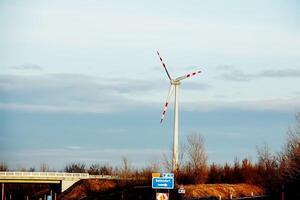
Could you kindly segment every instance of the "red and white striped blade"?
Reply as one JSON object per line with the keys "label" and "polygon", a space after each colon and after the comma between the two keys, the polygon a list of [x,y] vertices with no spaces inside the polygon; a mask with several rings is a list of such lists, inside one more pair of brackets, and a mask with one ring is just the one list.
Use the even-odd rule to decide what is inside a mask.
{"label": "red and white striped blade", "polygon": [[170,97],[172,94],[174,87],[173,85],[170,85],[169,93],[168,94],[164,107],[162,114],[160,123],[162,123],[165,117],[166,111],[168,107]]}
{"label": "red and white striped blade", "polygon": [[179,81],[185,79],[196,75],[202,72],[200,71],[195,71],[197,72],[190,73],[184,76],[179,77],[175,79],[175,80]]}
{"label": "red and white striped blade", "polygon": [[171,77],[167,69],[165,64],[162,59],[158,51],[157,52],[157,53],[164,68],[169,79],[171,80]]}

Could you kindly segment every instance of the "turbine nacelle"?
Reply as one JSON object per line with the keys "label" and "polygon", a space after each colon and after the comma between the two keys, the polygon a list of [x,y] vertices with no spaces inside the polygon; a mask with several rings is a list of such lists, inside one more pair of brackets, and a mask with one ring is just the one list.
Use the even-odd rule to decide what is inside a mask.
{"label": "turbine nacelle", "polygon": [[180,81],[176,79],[171,79],[170,82],[171,85],[180,85]]}

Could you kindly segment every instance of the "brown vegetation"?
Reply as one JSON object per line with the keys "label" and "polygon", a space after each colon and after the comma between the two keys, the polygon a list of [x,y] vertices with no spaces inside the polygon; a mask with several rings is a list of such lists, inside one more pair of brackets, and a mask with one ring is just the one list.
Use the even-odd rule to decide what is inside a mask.
{"label": "brown vegetation", "polygon": [[204,197],[211,196],[219,198],[221,196],[222,199],[229,199],[231,193],[232,197],[248,197],[252,195],[257,196],[265,194],[262,188],[260,187],[248,184],[199,184],[197,185],[189,185],[185,186],[186,192],[185,197],[191,198],[194,197]]}

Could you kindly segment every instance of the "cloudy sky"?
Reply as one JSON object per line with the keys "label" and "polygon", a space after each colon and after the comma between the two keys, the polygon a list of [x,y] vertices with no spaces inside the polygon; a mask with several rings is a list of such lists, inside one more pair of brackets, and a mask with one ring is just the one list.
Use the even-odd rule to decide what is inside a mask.
{"label": "cloudy sky", "polygon": [[300,4],[297,0],[201,1],[192,0],[183,2],[165,1],[96,1],[91,0],[53,1],[16,1],[2,0],[0,6],[0,161],[5,161],[10,168],[33,167],[38,168],[42,162],[57,170],[62,169],[65,164],[74,161],[79,161],[87,163],[107,163],[119,166],[122,156],[127,156],[134,166],[144,166],[159,159],[162,153],[170,150],[172,144],[173,104],[169,109],[163,125],[159,124],[160,117],[169,86],[169,82],[156,54],[156,50],[160,51],[172,77],[177,77],[196,70],[202,70],[201,75],[183,81],[180,87],[180,142],[190,133],[198,133],[203,135],[209,162],[223,163],[247,157],[255,161],[257,146],[267,143],[274,152],[279,151],[284,143],[288,127],[293,125],[295,113],[300,111]]}

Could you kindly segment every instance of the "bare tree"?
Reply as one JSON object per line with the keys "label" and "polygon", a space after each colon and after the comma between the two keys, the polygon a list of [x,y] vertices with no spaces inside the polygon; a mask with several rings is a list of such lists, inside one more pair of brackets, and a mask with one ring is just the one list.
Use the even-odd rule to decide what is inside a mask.
{"label": "bare tree", "polygon": [[7,162],[1,161],[0,166],[0,171],[8,171],[8,167],[6,163]]}
{"label": "bare tree", "polygon": [[138,175],[139,176],[134,178],[137,180],[138,180],[142,178],[142,179],[151,181],[152,177],[152,173],[159,172],[161,167],[159,160],[160,159],[154,158],[153,159],[149,161],[148,165],[140,170]]}
{"label": "bare tree", "polygon": [[101,168],[100,164],[93,164],[89,167],[88,172],[89,174],[94,175],[100,175],[100,166]]}
{"label": "bare tree", "polygon": [[168,172],[172,172],[173,168],[172,161],[172,155],[174,155],[170,152],[168,153],[163,153],[162,158],[162,164],[164,169]]}
{"label": "bare tree", "polygon": [[207,174],[207,157],[205,151],[204,145],[204,141],[203,137],[199,134],[194,133],[187,136],[186,151],[187,160],[186,167],[187,170],[192,172],[194,178],[194,182],[197,183],[202,183],[206,180]]}
{"label": "bare tree", "polygon": [[93,164],[89,167],[88,172],[89,174],[96,175],[112,175],[113,172],[113,168],[107,164],[105,165],[95,164]]}
{"label": "bare tree", "polygon": [[159,172],[161,167],[159,160],[160,159],[154,158],[151,160],[150,159],[148,166],[150,167],[148,167],[151,171],[152,172]]}
{"label": "bare tree", "polygon": [[192,134],[187,136],[186,153],[187,154],[188,164],[190,164],[193,170],[194,169],[198,169],[198,168],[206,166],[207,158],[204,147],[204,140],[202,136],[198,134]]}
{"label": "bare tree", "polygon": [[31,167],[27,170],[30,172],[35,172],[35,168],[33,167]]}
{"label": "bare tree", "polygon": [[82,163],[78,162],[79,163],[74,163],[68,164],[66,165],[64,171],[70,173],[84,173],[86,172],[85,165],[86,164]]}
{"label": "bare tree", "polygon": [[127,178],[129,177],[131,170],[131,165],[127,157],[126,156],[122,156],[122,162],[123,166],[121,172],[121,176],[126,179]]}
{"label": "bare tree", "polygon": [[[173,170],[173,147],[171,147],[171,150],[169,152],[165,153],[163,153],[162,158],[162,165],[164,169],[168,172],[172,172]],[[185,149],[183,144],[181,144],[179,149],[178,160],[178,170],[179,172],[182,168],[184,163],[185,155]]]}
{"label": "bare tree", "polygon": [[44,163],[41,163],[40,168],[40,172],[45,172],[49,171],[49,168],[46,163],[42,162]]}
{"label": "bare tree", "polygon": [[257,147],[258,161],[258,165],[264,168],[265,169],[271,168],[275,161],[275,156],[273,156],[270,150],[270,148],[267,144],[266,141],[262,147]]}

